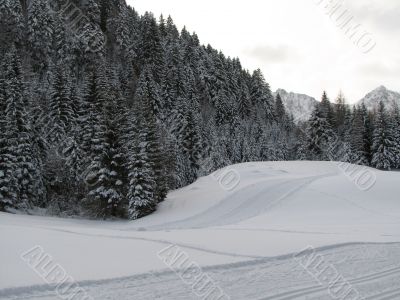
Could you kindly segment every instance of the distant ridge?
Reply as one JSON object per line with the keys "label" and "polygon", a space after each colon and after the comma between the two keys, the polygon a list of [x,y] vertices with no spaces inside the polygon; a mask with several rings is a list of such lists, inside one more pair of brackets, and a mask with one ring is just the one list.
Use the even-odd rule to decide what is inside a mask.
{"label": "distant ridge", "polygon": [[296,122],[297,123],[307,121],[311,115],[316,103],[318,102],[316,99],[308,95],[289,92],[283,89],[278,89],[274,94],[275,98],[278,93],[280,95],[288,113],[292,115]]}
{"label": "distant ridge", "polygon": [[400,106],[400,93],[387,89],[385,86],[380,86],[366,95],[365,97],[358,102],[358,104],[360,104],[364,103],[366,106],[368,110],[375,110],[378,106],[381,100],[385,105],[386,107],[390,108],[396,105]]}

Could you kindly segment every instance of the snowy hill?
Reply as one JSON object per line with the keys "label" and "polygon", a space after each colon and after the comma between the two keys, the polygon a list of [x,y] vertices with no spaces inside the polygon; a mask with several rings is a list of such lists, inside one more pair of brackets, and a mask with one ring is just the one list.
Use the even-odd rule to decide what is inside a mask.
{"label": "snowy hill", "polygon": [[389,90],[384,86],[381,86],[369,93],[362,99],[357,103],[360,104],[364,103],[369,110],[374,110],[377,108],[380,101],[383,101],[386,107],[393,107],[394,103],[400,106],[400,93]]}
{"label": "snowy hill", "polygon": [[[154,214],[134,222],[117,221],[113,222],[90,221],[4,214],[0,212],[0,231],[3,242],[0,248],[0,299],[58,299],[54,286],[46,285],[43,269],[37,270],[20,255],[38,245],[77,282],[78,286],[95,299],[200,299],[188,277],[180,277],[180,273],[159,257],[178,247],[188,260],[201,266],[201,273],[210,276],[214,285],[224,292],[225,297],[208,299],[323,299],[332,299],[326,288],[313,278],[292,256],[310,246],[315,247],[328,266],[332,265],[365,299],[399,299],[400,265],[400,228],[400,210],[399,191],[400,173],[363,169],[364,173],[375,174],[376,182],[367,189],[357,187],[362,181],[345,172],[341,164],[329,162],[267,162],[236,165],[202,178],[190,186],[170,193],[167,199]],[[230,184],[231,180],[224,180],[224,174],[233,174],[237,184]]]}
{"label": "snowy hill", "polygon": [[285,106],[287,110],[295,119],[296,123],[308,120],[311,115],[312,111],[314,108],[317,101],[315,98],[302,94],[293,93],[293,92],[288,93],[285,89],[278,89],[274,94],[274,98],[279,93]]}

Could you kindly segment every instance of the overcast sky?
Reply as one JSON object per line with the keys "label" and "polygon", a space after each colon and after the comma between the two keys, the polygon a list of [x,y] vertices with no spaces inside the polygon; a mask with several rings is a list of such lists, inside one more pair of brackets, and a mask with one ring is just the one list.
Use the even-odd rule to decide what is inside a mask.
{"label": "overcast sky", "polygon": [[[272,89],[283,88],[289,91],[307,94],[320,99],[323,90],[327,90],[330,98],[334,99],[341,89],[350,102],[357,102],[368,92],[381,85],[396,91],[400,91],[400,0],[332,0],[343,4],[334,7],[325,7],[329,0],[204,0],[200,1],[182,0],[127,0],[141,14],[151,10],[157,17],[162,13],[166,16],[170,14],[180,29],[185,25],[189,31],[195,31],[204,45],[210,43],[213,47],[221,50],[228,56],[239,57],[244,67],[250,70],[261,68]],[[350,31],[346,36],[346,30],[359,23],[358,33],[351,37]],[[337,25],[348,23],[342,28]],[[332,11],[332,16],[328,16],[328,11]]]}

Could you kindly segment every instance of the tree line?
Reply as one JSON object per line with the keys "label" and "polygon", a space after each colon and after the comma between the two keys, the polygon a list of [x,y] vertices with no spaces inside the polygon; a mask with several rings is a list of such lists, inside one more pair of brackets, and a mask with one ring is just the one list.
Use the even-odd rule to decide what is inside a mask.
{"label": "tree line", "polygon": [[[252,161],[291,160],[325,160],[333,158],[327,152],[334,140],[340,140],[344,149],[334,159],[386,169],[399,167],[399,112],[381,109],[374,114],[363,107],[350,108],[341,100],[332,105],[325,94],[321,103],[317,105],[309,122],[298,125],[287,112],[280,96],[274,98],[261,70],[250,72],[242,67],[239,59],[227,57],[209,45],[202,45],[195,33],[177,29],[171,17],[157,19],[149,12],[141,16],[123,0],[32,0],[28,6],[24,1],[0,0],[0,211],[45,209],[49,214],[65,216],[80,215],[96,218],[127,218],[133,220],[151,214],[166,197],[168,191],[188,185],[197,179],[227,165]],[[85,14],[78,22],[79,34],[72,28],[68,9]]]}

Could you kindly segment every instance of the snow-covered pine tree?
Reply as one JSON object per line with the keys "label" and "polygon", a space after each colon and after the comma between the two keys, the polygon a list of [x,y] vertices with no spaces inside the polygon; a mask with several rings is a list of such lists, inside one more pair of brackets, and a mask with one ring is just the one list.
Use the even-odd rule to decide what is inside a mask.
{"label": "snow-covered pine tree", "polygon": [[277,121],[280,123],[285,122],[286,112],[286,110],[281,97],[279,93],[278,93],[276,97],[275,106],[276,115],[277,117]]}
{"label": "snow-covered pine tree", "polygon": [[0,129],[1,127],[0,136],[0,211],[4,211],[8,208],[16,207],[18,187],[15,176],[16,158],[12,153],[10,147],[12,146],[9,139],[9,134],[7,130],[6,109],[6,85],[3,76],[5,73],[6,67],[2,62],[0,66]]}
{"label": "snow-covered pine tree", "polygon": [[163,41],[165,38],[167,33],[166,28],[166,21],[163,14],[161,14],[158,21],[160,36],[160,37]]}
{"label": "snow-covered pine tree", "polygon": [[98,76],[95,70],[94,72],[85,74],[83,86],[79,88],[73,85],[72,90],[77,92],[75,97],[72,93],[70,97],[73,102],[76,113],[74,123],[69,135],[65,143],[65,147],[63,153],[70,177],[75,188],[75,197],[80,200],[84,199],[88,194],[87,183],[88,169],[95,155],[92,145],[92,141],[95,137],[98,127],[102,120],[102,101],[97,99],[101,95],[98,90]]}
{"label": "snow-covered pine tree", "polygon": [[335,126],[339,135],[339,136],[343,138],[343,136],[345,129],[344,130],[345,117],[347,108],[346,99],[343,93],[341,92],[340,92],[336,99],[334,107],[335,122]]}
{"label": "snow-covered pine tree", "polygon": [[238,82],[240,94],[238,96],[238,112],[242,119],[247,119],[252,114],[252,110],[253,108],[251,104],[250,90],[245,78],[243,74],[242,73],[239,77],[239,82]]}
{"label": "snow-covered pine tree", "polygon": [[176,43],[179,38],[179,32],[171,16],[169,15],[166,22],[166,38],[165,45],[166,51],[168,51],[171,45]]}
{"label": "snow-covered pine tree", "polygon": [[160,36],[160,34],[156,19],[154,18],[153,14],[146,12],[141,20],[140,41],[138,51],[139,60],[142,67],[147,66],[151,67],[153,77],[157,83],[161,83],[161,76],[163,68],[163,51]]}
{"label": "snow-covered pine tree", "polygon": [[[5,136],[4,133],[0,133],[0,211],[4,211],[8,208],[12,208],[17,206],[17,197],[18,191],[17,186],[16,179],[14,175],[16,160],[14,156],[10,155],[9,142]],[[1,124],[5,121],[0,121]]]}
{"label": "snow-covered pine tree", "polygon": [[63,66],[59,65],[55,70],[49,105],[49,113],[47,127],[47,134],[49,142],[54,145],[57,145],[61,142],[65,141],[67,135],[71,129],[74,121],[74,109],[72,101],[70,97],[71,93],[68,80],[65,76]]}
{"label": "snow-covered pine tree", "polygon": [[91,162],[93,157],[91,156],[93,148],[92,143],[96,133],[97,128],[95,127],[101,125],[103,120],[104,108],[105,103],[107,100],[107,89],[106,82],[103,71],[100,67],[96,66],[87,74],[84,89],[84,98],[82,104],[87,107],[82,107],[83,111],[82,129],[83,134],[82,141],[82,146],[87,155],[86,156],[87,162]]}
{"label": "snow-covered pine tree", "polygon": [[313,160],[325,160],[329,159],[330,153],[326,152],[332,139],[333,135],[332,129],[329,122],[328,123],[326,112],[319,102],[315,107],[312,113],[310,120],[308,122],[307,133],[307,148],[309,152],[310,158]]}
{"label": "snow-covered pine tree", "polygon": [[86,157],[91,159],[87,161],[85,175],[85,179],[87,187],[87,193],[85,206],[90,209],[89,213],[94,215],[99,218],[107,218],[113,216],[121,216],[120,208],[124,200],[123,179],[125,175],[123,166],[124,164],[124,158],[120,144],[121,136],[117,128],[120,114],[118,99],[111,93],[111,89],[101,67],[93,70],[89,87],[87,99],[89,116],[83,119],[83,130],[86,129],[92,133],[83,135],[83,143]]}
{"label": "snow-covered pine tree", "polygon": [[351,127],[350,140],[353,155],[353,159],[352,163],[357,164],[364,165],[368,165],[369,161],[368,160],[368,153],[364,150],[366,150],[365,143],[365,139],[367,128],[366,130],[363,113],[360,107],[354,107],[353,111],[353,115]]}
{"label": "snow-covered pine tree", "polygon": [[375,128],[373,136],[372,155],[373,153],[371,165],[378,169],[387,170],[391,170],[392,167],[396,165],[396,146],[392,130],[393,126],[392,121],[389,117],[386,111],[384,103],[380,102],[376,117],[375,124]]}
{"label": "snow-covered pine tree", "polygon": [[101,21],[101,17],[100,8],[96,1],[94,0],[85,0],[80,2],[82,2],[82,8],[85,13],[85,15],[89,20],[92,23],[96,23],[94,24],[100,25]]}
{"label": "snow-covered pine tree", "polygon": [[142,130],[146,132],[147,136],[147,155],[152,163],[154,177],[156,184],[154,193],[155,201],[160,202],[166,198],[168,188],[166,178],[165,160],[164,145],[162,145],[159,133],[159,126],[161,117],[157,118],[161,111],[163,106],[159,93],[159,89],[153,78],[149,68],[146,66],[140,78],[138,87],[136,91],[135,99],[139,103],[142,110],[141,114],[145,123],[142,126]]}
{"label": "snow-covered pine tree", "polygon": [[177,188],[181,187],[187,184],[193,176],[193,172],[191,172],[189,157],[186,155],[185,148],[183,147],[185,132],[184,130],[186,125],[187,105],[185,98],[178,97],[175,102],[171,115],[169,119],[170,128],[166,128],[169,134],[168,139],[169,139],[168,143],[174,143],[174,145],[169,147],[173,152],[173,165],[175,169],[173,170],[174,174],[175,182],[173,186]]}
{"label": "snow-covered pine tree", "polygon": [[30,52],[32,57],[34,61],[33,63],[36,70],[41,72],[45,68],[49,65],[49,58],[51,53],[52,39],[54,21],[49,9],[47,0],[32,0],[29,7],[28,14],[28,43]]}
{"label": "snow-covered pine tree", "polygon": [[[300,130],[283,111],[281,103],[274,101],[269,87],[259,70],[251,74],[242,68],[239,60],[230,58],[208,45],[202,47],[196,34],[184,29],[180,34],[171,17],[158,23],[150,13],[141,16],[123,0],[73,0],[87,18],[76,24],[78,31],[66,30],[69,26],[49,10],[47,5],[66,1],[32,0],[28,11],[28,1],[0,0],[0,56],[14,44],[18,50],[24,49],[24,90],[23,105],[27,113],[23,119],[28,127],[34,120],[34,127],[29,128],[34,164],[39,175],[44,164],[47,177],[52,174],[48,169],[57,169],[56,174],[58,187],[68,187],[67,192],[60,188],[61,193],[71,195],[78,200],[85,198],[94,187],[112,188],[123,196],[129,187],[133,192],[139,184],[131,186],[123,175],[121,190],[116,187],[117,178],[121,178],[120,155],[128,154],[137,171],[143,169],[136,162],[144,161],[144,172],[140,177],[128,177],[133,180],[144,180],[152,197],[142,191],[140,195],[147,197],[150,210],[139,208],[137,217],[151,212],[169,188],[181,187],[195,180],[198,175],[208,175],[211,171],[229,164],[263,159],[322,158],[303,146],[309,146]],[[344,103],[332,106],[326,101],[333,113],[323,117],[313,115],[313,145],[326,146],[326,131],[330,126],[348,146],[357,143],[357,147],[368,153],[373,123],[368,113],[362,109],[362,117],[343,122]],[[68,80],[69,97],[73,114],[72,129],[53,141],[46,144],[50,149],[43,147],[43,138],[47,130],[40,113],[47,115],[54,106],[53,93],[59,82],[53,68],[58,64],[65,67],[64,78]],[[11,161],[18,168],[15,138],[4,138],[5,130],[0,141],[0,164],[11,170]],[[131,131],[135,134],[121,142],[120,131],[126,132],[125,121],[119,119],[115,99],[119,99],[126,118],[139,116],[133,108],[140,110],[142,115]],[[69,136],[65,151],[65,163],[60,156],[55,161],[52,151],[63,135]],[[107,47],[98,53],[93,54],[91,40],[107,35]],[[352,139],[351,123],[361,125],[361,118],[368,134]],[[46,190],[51,191],[48,203],[57,203],[58,193],[53,192],[53,182],[46,179]],[[93,187],[84,185],[89,165],[94,167]],[[1,125],[12,129],[13,123],[7,120],[6,105],[3,104]],[[341,160],[357,162],[350,147]],[[106,69],[107,77],[99,72],[94,76],[88,76],[96,67]],[[210,157],[209,167],[196,169],[204,160],[199,157]],[[149,110],[137,107],[139,102],[136,98],[150,106]],[[16,204],[19,196],[19,180],[15,180]],[[21,24],[26,26],[24,38],[19,38]],[[120,150],[122,144],[131,143],[128,151]],[[122,206],[128,214],[126,196]],[[17,177],[17,171],[3,173]],[[57,177],[61,173],[71,173],[66,176]],[[60,205],[61,212],[66,209],[66,205]],[[148,147],[154,143],[162,147]],[[28,145],[25,140],[17,145]],[[137,157],[132,159],[132,148]],[[107,212],[102,217],[116,214]],[[8,156],[11,152],[16,162]],[[44,160],[42,165],[36,155]],[[5,177],[1,174],[3,187]],[[91,212],[98,212],[96,207]]]}
{"label": "snow-covered pine tree", "polygon": [[121,57],[125,58],[129,65],[134,62],[132,61],[137,58],[138,44],[138,37],[139,17],[137,13],[134,9],[130,7],[123,1],[115,10],[112,14],[108,22],[108,30],[114,33],[114,35],[109,37],[115,39],[112,44],[114,44],[120,54]]}
{"label": "snow-covered pine tree", "polygon": [[362,103],[360,109],[360,111],[363,117],[364,129],[364,134],[363,138],[364,142],[364,152],[366,155],[367,161],[369,165],[371,162],[372,157],[371,150],[372,144],[373,126],[371,116],[371,114],[368,110],[365,104],[366,103]]}
{"label": "snow-covered pine tree", "polygon": [[168,50],[166,53],[165,64],[162,81],[161,88],[162,86],[162,95],[164,99],[164,107],[166,116],[170,115],[170,113],[176,103],[175,102],[179,92],[179,88],[180,74],[181,57],[177,43],[173,41],[173,45],[169,46]]}
{"label": "snow-covered pine tree", "polygon": [[395,140],[396,154],[396,163],[394,167],[398,169],[400,169],[400,107],[397,105],[394,106],[393,114],[392,119],[393,117],[393,126],[392,131],[393,129],[393,135]]}
{"label": "snow-covered pine tree", "polygon": [[323,93],[323,95],[320,104],[320,108],[324,117],[327,120],[328,124],[331,126],[332,130],[335,126],[336,120],[335,122],[334,110],[327,94],[325,90]]}
{"label": "snow-covered pine tree", "polygon": [[130,126],[127,139],[128,140],[127,151],[128,155],[127,159],[128,181],[127,201],[128,203],[128,219],[135,220],[145,216],[155,211],[157,205],[156,192],[156,182],[153,162],[150,157],[149,150],[149,128],[143,113],[143,109],[145,106],[142,100],[138,99],[138,103],[137,111],[134,118],[132,116],[129,120]]}
{"label": "snow-covered pine tree", "polygon": [[6,50],[10,48],[14,45],[21,46],[23,35],[24,26],[23,23],[22,7],[21,6],[20,1],[0,0],[0,52],[3,56]]}
{"label": "snow-covered pine tree", "polygon": [[211,98],[212,103],[215,109],[215,115],[214,115],[217,126],[221,126],[229,124],[233,121],[233,116],[236,112],[236,106],[237,104],[234,98],[230,97],[229,85],[227,73],[227,60],[223,54],[212,50],[212,56],[214,61],[213,66],[211,78],[209,85],[209,90]]}
{"label": "snow-covered pine tree", "polygon": [[52,41],[52,60],[53,60],[52,64],[58,66],[62,66],[64,69],[64,73],[69,73],[65,71],[72,69],[73,66],[71,65],[74,60],[74,48],[69,36],[68,37],[66,26],[65,28],[65,23],[58,19],[55,19],[53,24]]}
{"label": "snow-covered pine tree", "polygon": [[[73,195],[78,202],[86,196],[85,171],[89,163],[86,158],[88,150],[84,144],[85,138],[86,138],[84,130],[90,128],[87,123],[90,111],[88,102],[86,97],[81,96],[84,94],[75,84],[71,88],[71,92],[70,97],[73,104],[74,112],[74,122],[69,134],[65,142],[64,150],[62,152],[68,172],[71,183],[70,183],[74,188]],[[83,88],[86,94],[86,86]]]}
{"label": "snow-covered pine tree", "polygon": [[340,144],[335,154],[335,159],[338,161],[350,163],[357,162],[358,158],[359,159],[357,155],[353,153],[352,148],[352,125],[354,117],[353,112],[350,107],[346,105],[342,131]]}
{"label": "snow-covered pine tree", "polygon": [[262,109],[263,113],[262,117],[268,122],[274,122],[276,117],[274,109],[274,99],[271,92],[269,84],[266,82],[264,77],[260,69],[255,70],[252,76],[251,89],[251,97],[252,105],[258,107]]}
{"label": "snow-covered pine tree", "polygon": [[161,122],[164,118],[163,113],[164,107],[164,103],[163,99],[160,95],[160,88],[154,79],[150,65],[144,66],[144,68],[140,76],[137,88],[135,95],[135,99],[145,99],[148,101],[152,111],[152,114],[156,117],[157,121]]}
{"label": "snow-covered pine tree", "polygon": [[217,126],[221,126],[227,124],[228,124],[232,121],[233,113],[231,105],[230,100],[226,94],[223,90],[220,90],[214,98],[213,100],[215,107],[215,119]]}
{"label": "snow-covered pine tree", "polygon": [[126,108],[123,102],[122,93],[119,89],[116,76],[116,70],[111,67],[107,68],[111,71],[108,80],[108,91],[109,98],[105,105],[105,115],[107,132],[106,133],[106,139],[109,146],[104,166],[109,169],[108,177],[108,181],[105,181],[106,185],[111,191],[112,189],[115,196],[108,200],[112,205],[111,215],[114,216],[121,217],[127,214],[122,210],[125,208],[126,184],[127,173],[126,166],[126,153],[123,145],[124,141],[124,135],[127,129],[126,114]]}
{"label": "snow-covered pine tree", "polygon": [[182,142],[183,150],[189,160],[189,168],[190,172],[188,182],[194,182],[198,175],[200,167],[199,163],[202,157],[202,147],[201,138],[198,126],[192,110],[188,110],[185,117],[185,124],[182,130]]}
{"label": "snow-covered pine tree", "polygon": [[[124,158],[119,145],[119,138],[116,134],[115,128],[111,127],[104,119],[102,123],[98,125],[95,136],[93,140],[93,151],[95,155],[92,162],[88,168],[87,182],[89,191],[87,196],[91,209],[91,213],[94,213],[97,218],[119,217],[124,216],[120,209],[123,204],[124,198],[124,170],[123,166],[124,162]],[[110,117],[116,117],[114,116],[106,115]]]}
{"label": "snow-covered pine tree", "polygon": [[42,176],[40,172],[40,163],[39,158],[34,151],[33,144],[33,137],[30,125],[30,121],[26,111],[26,103],[23,92],[24,88],[23,83],[21,61],[14,46],[5,57],[4,62],[6,67],[4,76],[5,98],[5,126],[4,130],[8,145],[4,154],[14,165],[13,169],[14,175],[17,181],[17,200],[16,207],[23,209],[28,209],[35,205],[40,205],[44,201],[45,193]]}
{"label": "snow-covered pine tree", "polygon": [[[227,61],[226,66],[226,70],[227,74],[230,74],[226,79],[227,90],[230,100],[236,104],[239,93],[238,87],[239,72],[236,68],[236,62],[230,58],[228,58]],[[195,69],[197,68],[192,68]]]}
{"label": "snow-covered pine tree", "polygon": [[[210,142],[210,151],[208,160],[210,161],[210,172],[223,168],[232,163],[229,160],[228,155],[226,149],[226,142],[227,136],[222,128],[218,130],[212,130],[212,134]],[[213,127],[216,128],[216,124],[213,124]]]}
{"label": "snow-covered pine tree", "polygon": [[210,63],[209,61],[207,67],[209,73],[207,77],[207,88],[210,94],[211,100],[215,106],[216,99],[222,94],[224,96],[228,95],[227,84],[227,76],[226,72],[225,63],[226,58],[223,54],[209,47]]}
{"label": "snow-covered pine tree", "polygon": [[111,11],[111,2],[108,0],[101,0],[99,1],[100,19],[100,27],[103,32],[107,32],[108,26],[108,22]]}

